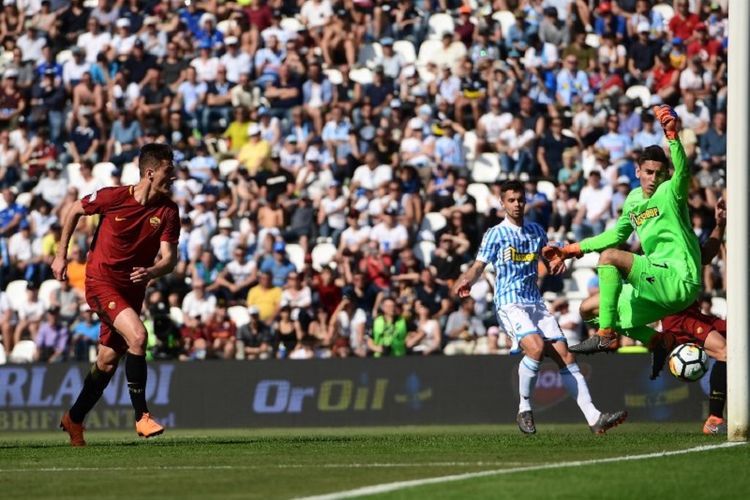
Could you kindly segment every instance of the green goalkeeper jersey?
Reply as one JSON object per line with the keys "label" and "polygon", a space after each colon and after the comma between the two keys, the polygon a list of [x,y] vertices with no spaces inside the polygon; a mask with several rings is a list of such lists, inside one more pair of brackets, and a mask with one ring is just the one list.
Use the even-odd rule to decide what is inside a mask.
{"label": "green goalkeeper jersey", "polygon": [[701,261],[700,246],[691,224],[687,201],[690,178],[686,155],[679,139],[669,141],[670,152],[674,168],[674,174],[671,179],[662,183],[650,198],[645,198],[640,187],[631,192],[624,203],[622,214],[613,228],[598,235],[584,240],[579,244],[583,253],[596,252],[619,245],[627,240],[634,229],[637,233],[645,256],[654,264],[668,266],[679,272],[687,282],[701,284]]}

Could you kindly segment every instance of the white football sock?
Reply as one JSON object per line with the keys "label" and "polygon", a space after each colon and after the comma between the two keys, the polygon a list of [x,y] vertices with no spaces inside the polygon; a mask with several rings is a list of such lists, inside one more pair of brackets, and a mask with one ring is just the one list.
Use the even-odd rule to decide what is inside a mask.
{"label": "white football sock", "polygon": [[519,365],[519,391],[520,395],[519,412],[531,411],[531,395],[537,379],[538,371],[539,373],[540,362],[533,359],[527,356],[524,356]]}
{"label": "white football sock", "polygon": [[581,373],[577,363],[573,363],[560,370],[561,379],[566,389],[571,396],[576,399],[577,404],[583,413],[589,425],[595,424],[600,417],[601,413],[595,406],[592,401],[586,381]]}

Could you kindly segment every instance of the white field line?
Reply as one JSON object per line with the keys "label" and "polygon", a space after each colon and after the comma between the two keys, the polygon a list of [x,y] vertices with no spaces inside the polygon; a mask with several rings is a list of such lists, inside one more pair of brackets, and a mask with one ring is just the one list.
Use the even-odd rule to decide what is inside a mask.
{"label": "white field line", "polygon": [[518,465],[522,462],[445,462],[381,463],[326,463],[258,465],[209,465],[199,466],[187,465],[183,466],[175,465],[134,466],[90,467],[48,467],[26,468],[0,468],[0,473],[41,472],[89,472],[112,471],[198,470],[239,470],[271,468],[280,469],[329,468],[333,469],[346,468],[407,468],[412,467],[416,468],[433,467],[477,467]]}
{"label": "white field line", "polygon": [[405,481],[386,483],[326,494],[301,498],[300,500],[336,500],[392,492],[398,490],[426,485],[444,483],[476,478],[561,468],[576,467],[626,461],[637,461],[706,451],[743,445],[743,442],[727,442],[719,444],[701,446],[680,450],[659,452],[637,455],[629,455],[597,459],[551,463],[510,468],[466,473]]}

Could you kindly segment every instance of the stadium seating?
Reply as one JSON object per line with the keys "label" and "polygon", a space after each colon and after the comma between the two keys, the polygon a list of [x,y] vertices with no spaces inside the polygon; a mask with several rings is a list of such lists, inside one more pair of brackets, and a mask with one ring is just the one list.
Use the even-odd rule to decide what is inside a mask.
{"label": "stadium seating", "polygon": [[711,302],[711,313],[721,318],[726,319],[727,315],[727,300],[723,297],[712,297]]}
{"label": "stadium seating", "polygon": [[305,257],[303,248],[299,244],[291,243],[292,244],[287,244],[285,248],[287,256],[290,262],[294,264],[298,272],[301,272],[304,268],[304,263]]}
{"label": "stadium seating", "polygon": [[7,358],[4,345],[0,342],[0,365],[2,365],[6,364],[7,360]]}
{"label": "stadium seating", "polygon": [[132,162],[124,164],[122,172],[121,180],[124,185],[135,184],[139,181],[140,177],[139,166]]}
{"label": "stadium seating", "polygon": [[436,13],[431,15],[428,21],[429,31],[429,39],[441,40],[444,34],[450,34],[452,35],[455,29],[455,24],[453,18],[449,14],[441,13]]}
{"label": "stadium seating", "polygon": [[398,54],[402,57],[405,64],[407,65],[416,63],[417,58],[416,51],[414,45],[411,41],[407,40],[396,40],[393,46],[394,52]]}
{"label": "stadium seating", "polygon": [[661,15],[663,19],[665,24],[664,28],[666,29],[666,24],[671,20],[675,13],[674,8],[670,5],[666,3],[661,3],[655,5],[652,7],[653,11],[657,12]]}
{"label": "stadium seating", "polygon": [[467,186],[467,192],[476,199],[476,209],[478,213],[485,214],[489,209],[488,199],[491,193],[487,185],[482,183],[472,183]]}
{"label": "stadium seating", "polygon": [[250,316],[246,306],[237,305],[228,308],[227,312],[230,318],[235,324],[239,328],[249,323],[250,319]]}
{"label": "stadium seating", "polygon": [[54,279],[50,279],[43,282],[39,287],[38,296],[40,301],[44,304],[45,308],[50,308],[52,294],[61,288],[61,282]]}
{"label": "stadium seating", "polygon": [[16,280],[9,283],[8,284],[5,291],[12,308],[16,311],[19,311],[27,301],[27,294],[26,292],[28,283],[24,280]]}
{"label": "stadium seating", "polygon": [[435,233],[441,230],[447,225],[447,221],[445,217],[441,214],[437,212],[432,212],[425,214],[424,219],[420,228],[420,231],[425,230]]}
{"label": "stadium seating", "polygon": [[8,358],[9,362],[14,363],[31,363],[35,361],[36,357],[36,346],[34,342],[30,340],[20,340],[14,347]]}
{"label": "stadium seating", "polygon": [[433,255],[436,248],[435,243],[430,241],[419,241],[413,249],[415,257],[423,263],[423,265],[428,266],[431,264]]}
{"label": "stadium seating", "polygon": [[311,253],[313,269],[319,272],[323,267],[331,264],[336,254],[337,250],[335,246],[331,243],[319,243],[313,248]]}
{"label": "stadium seating", "polygon": [[184,314],[182,310],[178,307],[172,306],[169,313],[170,318],[178,327],[184,325]]}
{"label": "stadium seating", "polygon": [[501,33],[506,36],[512,26],[516,23],[516,19],[514,13],[506,10],[502,11],[498,11],[493,13],[492,18],[496,20],[500,23],[501,29]]}
{"label": "stadium seating", "polygon": [[497,154],[493,153],[482,153],[474,162],[471,174],[474,181],[480,183],[493,183],[497,181],[500,176],[501,170],[500,162]]}

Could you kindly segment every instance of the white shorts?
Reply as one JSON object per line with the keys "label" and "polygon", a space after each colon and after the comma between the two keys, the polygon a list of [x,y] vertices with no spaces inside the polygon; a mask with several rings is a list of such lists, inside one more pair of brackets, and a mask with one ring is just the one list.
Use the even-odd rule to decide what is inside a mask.
{"label": "white shorts", "polygon": [[542,336],[543,340],[551,342],[567,340],[560,328],[555,317],[551,314],[543,303],[535,304],[510,304],[497,307],[498,317],[505,331],[512,338],[514,349],[524,337],[534,334]]}

